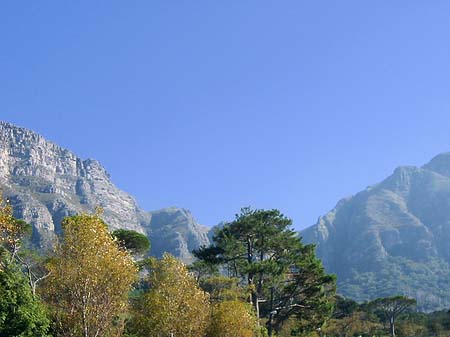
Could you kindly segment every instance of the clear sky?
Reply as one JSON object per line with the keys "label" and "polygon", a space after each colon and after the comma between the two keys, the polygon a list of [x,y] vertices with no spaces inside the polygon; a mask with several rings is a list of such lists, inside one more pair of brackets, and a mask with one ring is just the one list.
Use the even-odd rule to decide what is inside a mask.
{"label": "clear sky", "polygon": [[450,150],[450,2],[446,0],[326,1],[201,1],[7,1],[0,2],[0,119],[34,130],[82,157],[98,159],[107,169],[118,186],[135,196],[141,206],[148,210],[171,206],[187,207],[202,224],[213,225],[222,220],[231,220],[240,207],[248,205],[258,208],[278,208],[294,219],[296,228],[312,225],[320,215],[333,208],[337,201],[383,179],[398,165],[422,165],[438,153]]}

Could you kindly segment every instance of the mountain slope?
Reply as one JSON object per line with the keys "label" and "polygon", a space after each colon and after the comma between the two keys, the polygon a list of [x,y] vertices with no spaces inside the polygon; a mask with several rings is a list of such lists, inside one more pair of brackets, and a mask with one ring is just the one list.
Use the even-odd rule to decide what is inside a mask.
{"label": "mountain slope", "polygon": [[424,310],[433,310],[450,306],[450,249],[448,245],[450,238],[450,153],[444,153],[436,157],[423,167],[401,167],[396,169],[392,175],[382,182],[363,191],[350,198],[341,200],[331,212],[319,218],[318,223],[302,232],[305,242],[317,243],[317,254],[322,258],[327,271],[337,273],[339,290],[342,294],[361,301],[389,295],[402,294],[417,298],[420,308]]}
{"label": "mountain slope", "polygon": [[84,212],[93,212],[97,206],[104,209],[104,219],[112,229],[121,228],[131,229],[148,235],[152,242],[152,254],[158,256],[167,251],[187,261],[193,259],[189,251],[203,244],[207,245],[209,241],[206,234],[209,229],[198,224],[187,210],[172,208],[148,213],[139,207],[133,197],[117,188],[111,181],[109,175],[99,162],[91,159],[83,160],[68,150],[64,149],[33,132],[4,122],[0,122],[0,188],[5,196],[11,201],[16,217],[21,218],[33,225],[33,241],[41,247],[48,247],[61,229],[61,220],[66,216]]}

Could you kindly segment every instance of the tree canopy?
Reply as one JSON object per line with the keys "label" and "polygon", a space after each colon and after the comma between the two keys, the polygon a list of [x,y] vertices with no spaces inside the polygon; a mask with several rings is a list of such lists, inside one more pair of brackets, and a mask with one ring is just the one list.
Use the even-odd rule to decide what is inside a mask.
{"label": "tree canopy", "polygon": [[20,267],[16,262],[5,263],[3,270],[0,273],[0,336],[7,337],[47,337],[50,323],[45,309],[38,299],[32,292],[27,279],[20,269]]}
{"label": "tree canopy", "polygon": [[227,300],[222,302],[217,303],[212,306],[211,316],[211,320],[207,330],[206,337],[254,337],[258,330],[258,323],[254,312],[249,304],[236,300]]}
{"label": "tree canopy", "polygon": [[62,243],[56,247],[55,253],[48,266],[51,274],[46,283],[45,291],[48,301],[52,306],[56,324],[55,328],[58,336],[95,337],[102,336],[106,337],[118,335],[123,328],[126,310],[128,305],[128,294],[137,277],[137,269],[129,254],[118,246],[111,236],[106,225],[98,215],[89,215],[85,214],[64,219],[62,225],[64,233]]}
{"label": "tree canopy", "polygon": [[243,208],[233,221],[218,229],[213,237],[213,244],[208,247],[203,247],[193,253],[200,260],[213,265],[219,265],[227,272],[229,276],[236,277],[245,282],[250,292],[249,301],[253,306],[258,317],[268,317],[269,335],[273,328],[279,329],[285,320],[293,315],[302,316],[303,319],[313,320],[315,324],[321,324],[326,316],[331,315],[335,283],[335,277],[325,273],[320,261],[315,256],[313,245],[303,245],[296,232],[291,229],[292,221],[286,217],[278,210],[253,210],[249,208]]}
{"label": "tree canopy", "polygon": [[[194,254],[200,259],[188,268],[173,256],[165,254],[162,259],[148,258],[135,263],[130,254],[143,254],[148,247],[148,240],[138,233],[121,229],[111,234],[99,214],[74,216],[62,220],[63,236],[48,258],[31,254],[23,243],[30,227],[25,221],[15,219],[8,203],[0,201],[0,337],[120,337],[168,336],[179,337],[220,337],[303,336],[318,337],[385,336],[389,332],[392,337],[410,337],[447,336],[450,332],[450,310],[427,314],[414,311],[416,300],[402,296],[380,298],[363,304],[335,295],[335,277],[326,273],[321,263],[316,257],[314,245],[305,245],[291,227],[292,222],[277,210],[254,210],[245,207],[234,220],[215,231],[212,245],[198,250]],[[40,302],[40,294],[46,301],[46,309]],[[142,268],[138,283],[138,263]]]}
{"label": "tree canopy", "polygon": [[149,288],[144,294],[135,300],[133,313],[134,318],[130,324],[130,331],[139,336],[171,336],[182,337],[203,336],[206,330],[209,318],[209,296],[199,288],[197,283],[184,264],[169,254],[165,254],[161,260],[153,258],[148,259],[147,267],[149,272],[147,280]]}
{"label": "tree canopy", "polygon": [[392,296],[394,297],[383,298],[379,298],[369,303],[369,307],[376,311],[378,311],[381,315],[389,324],[391,337],[395,337],[396,335],[395,325],[397,320],[399,316],[408,310],[414,308],[417,300],[403,296]]}
{"label": "tree canopy", "polygon": [[134,255],[144,255],[149,251],[150,247],[150,241],[145,235],[132,230],[119,229],[112,232],[113,237],[117,239],[120,245],[130,251]]}

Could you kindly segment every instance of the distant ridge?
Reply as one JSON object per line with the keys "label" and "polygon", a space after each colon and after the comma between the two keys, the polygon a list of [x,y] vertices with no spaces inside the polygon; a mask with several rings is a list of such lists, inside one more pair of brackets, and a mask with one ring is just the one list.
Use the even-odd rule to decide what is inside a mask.
{"label": "distant ridge", "polygon": [[407,166],[397,168],[393,174],[380,183],[364,190],[349,198],[341,200],[332,211],[319,218],[317,224],[301,232],[305,241],[317,244],[317,251],[327,270],[338,275],[338,291],[346,296],[362,301],[384,296],[401,294],[417,298],[420,309],[429,311],[450,307],[450,151],[438,155],[422,167]]}
{"label": "distant ridge", "polygon": [[121,228],[131,229],[146,234],[152,242],[152,254],[158,256],[167,251],[187,262],[192,260],[191,250],[209,244],[208,234],[209,228],[198,224],[188,210],[172,207],[148,213],[139,207],[133,197],[118,188],[111,182],[109,174],[99,162],[93,159],[83,160],[70,151],[61,147],[30,130],[0,121],[0,189],[12,202],[16,217],[21,218],[33,225],[33,242],[42,247],[48,247],[52,242],[56,234],[60,232],[61,221],[64,217],[82,212],[92,212],[98,205],[104,209],[104,219],[112,229]]}

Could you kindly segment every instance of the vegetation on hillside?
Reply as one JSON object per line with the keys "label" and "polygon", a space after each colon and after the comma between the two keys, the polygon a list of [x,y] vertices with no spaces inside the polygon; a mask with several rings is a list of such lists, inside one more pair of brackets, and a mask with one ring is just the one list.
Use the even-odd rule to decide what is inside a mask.
{"label": "vegetation on hillside", "polygon": [[356,336],[441,337],[450,335],[450,314],[446,310],[427,314],[415,311],[415,300],[401,296],[382,298],[361,304],[335,294],[335,277],[326,273],[321,263],[316,257],[314,245],[305,245],[291,228],[291,220],[276,210],[254,210],[244,207],[234,220],[216,231],[212,246],[199,248],[195,253],[198,260],[188,267],[168,253],[160,259],[152,257],[142,258],[150,245],[141,235],[130,231],[109,232],[99,213],[93,215],[83,214],[66,218],[62,223],[63,233],[53,251],[41,256],[28,249],[29,225],[15,218],[8,203],[0,203],[0,337],[120,337],[257,337],[278,336],[345,337]]}

